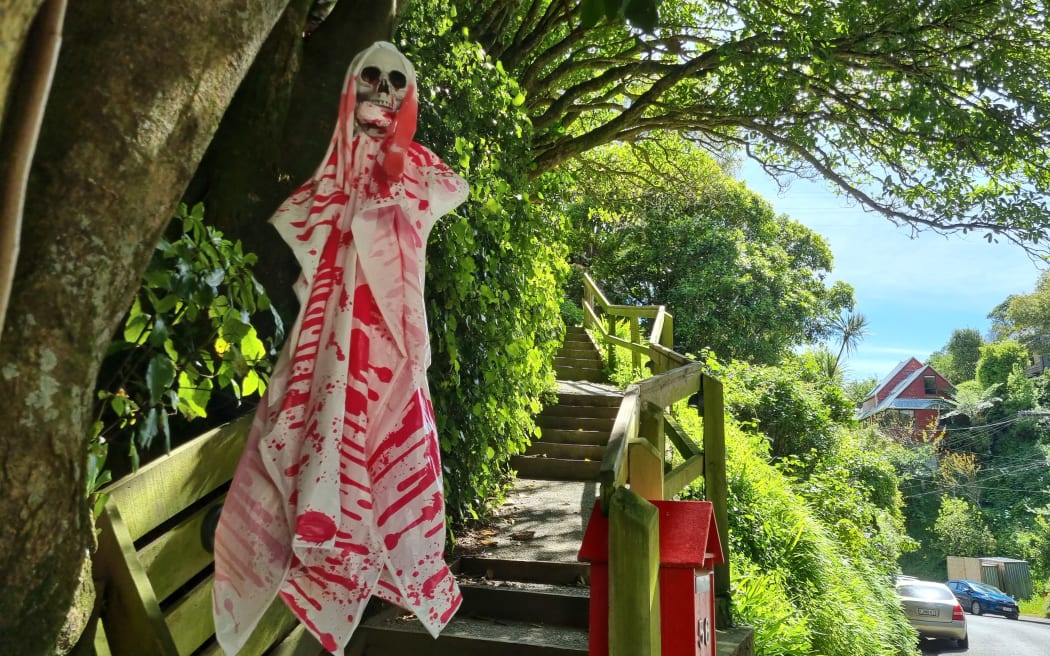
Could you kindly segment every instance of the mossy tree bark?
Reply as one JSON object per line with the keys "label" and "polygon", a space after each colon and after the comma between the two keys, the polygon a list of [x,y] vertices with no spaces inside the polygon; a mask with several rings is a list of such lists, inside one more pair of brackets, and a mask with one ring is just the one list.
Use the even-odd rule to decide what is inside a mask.
{"label": "mossy tree bark", "polygon": [[296,302],[291,288],[298,274],[298,265],[275,231],[265,223],[281,202],[315,171],[330,142],[345,74],[354,54],[377,40],[391,40],[399,7],[397,0],[374,0],[370,2],[340,2],[308,38],[301,38],[312,0],[293,0],[285,17],[271,35],[229,109],[188,194],[192,200],[204,201],[207,220],[228,235],[240,238],[247,249],[261,258],[255,272],[286,319],[293,316]]}
{"label": "mossy tree bark", "polygon": [[[118,320],[126,310],[160,234],[168,222],[237,87],[288,0],[264,0],[253,3],[191,1],[143,5],[87,0],[70,4],[66,18],[63,46],[29,182],[18,266],[0,346],[0,427],[0,571],[0,653],[36,655],[51,652],[72,605],[83,562],[94,540],[84,493],[85,450],[97,370]],[[23,8],[0,12],[0,35],[23,34]],[[15,65],[5,42],[0,53],[0,97],[6,97]]]}

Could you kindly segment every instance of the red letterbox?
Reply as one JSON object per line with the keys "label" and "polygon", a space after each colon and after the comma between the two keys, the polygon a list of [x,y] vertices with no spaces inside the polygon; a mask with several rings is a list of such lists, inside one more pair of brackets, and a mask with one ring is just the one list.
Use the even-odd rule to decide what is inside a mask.
{"label": "red letterbox", "polygon": [[[711,503],[703,501],[651,501],[659,510],[661,641],[661,656],[711,656],[715,654],[715,606],[713,565],[724,561]],[[590,584],[589,656],[607,656],[609,652],[608,609],[608,518],[602,515],[596,502],[577,559],[591,563]]]}

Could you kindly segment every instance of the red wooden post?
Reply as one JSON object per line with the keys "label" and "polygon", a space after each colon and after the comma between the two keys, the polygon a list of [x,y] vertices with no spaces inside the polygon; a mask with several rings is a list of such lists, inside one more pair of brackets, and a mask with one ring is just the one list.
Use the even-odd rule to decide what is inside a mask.
{"label": "red wooden post", "polygon": [[[712,503],[705,501],[658,501],[650,501],[659,511],[661,656],[712,656],[716,654],[715,635],[716,622],[713,567],[724,560]],[[609,652],[609,602],[608,541],[609,521],[595,504],[578,558],[591,563],[590,634],[590,656],[606,656]]]}

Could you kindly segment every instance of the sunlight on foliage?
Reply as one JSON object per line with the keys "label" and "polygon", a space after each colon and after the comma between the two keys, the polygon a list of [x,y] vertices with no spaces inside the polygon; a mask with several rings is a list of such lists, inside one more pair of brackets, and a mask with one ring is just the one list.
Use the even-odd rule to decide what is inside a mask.
{"label": "sunlight on foliage", "polygon": [[[884,448],[880,436],[863,428],[835,431],[838,448],[813,459],[806,468],[795,458],[784,458],[778,466],[770,462],[769,443],[754,427],[729,416],[726,427],[728,461],[730,540],[732,559],[734,617],[756,628],[756,654],[890,656],[915,653],[916,637],[901,615],[891,582],[899,554],[917,547],[904,531],[896,471],[879,452]],[[675,409],[680,424],[697,440],[702,433],[702,423],[694,409],[679,404]],[[702,479],[683,491],[682,498],[702,498]]]}
{"label": "sunlight on foliage", "polygon": [[141,451],[150,450],[158,438],[164,451],[170,450],[176,429],[173,423],[207,417],[221,395],[223,411],[265,391],[276,349],[262,341],[252,323],[264,311],[277,328],[275,344],[283,337],[280,321],[265,292],[251,273],[257,256],[243,252],[240,242],[230,242],[218,231],[205,224],[203,205],[179,207],[172,225],[173,236],[161,240],[143,277],[143,283],[110,347],[100,373],[89,457],[89,492],[106,481],[103,466],[111,443],[127,449],[132,470],[138,466]]}
{"label": "sunlight on foliage", "polygon": [[[759,571],[783,580],[783,594],[796,608],[812,651],[793,652],[845,655],[893,655],[914,653],[914,635],[901,614],[892,586],[890,563],[896,563],[892,551],[878,564],[868,558],[857,558],[838,543],[832,530],[819,519],[810,502],[792,490],[789,480],[765,460],[762,439],[742,431],[731,421],[727,427],[730,535],[730,549],[742,572]],[[743,615],[753,616],[777,615],[779,611],[774,607],[738,611]],[[833,497],[840,489],[834,487],[821,493],[823,497]]]}
{"label": "sunlight on foliage", "polygon": [[429,374],[442,451],[447,511],[455,522],[481,517],[500,502],[510,475],[509,457],[522,452],[539,433],[533,418],[554,389],[553,355],[565,330],[560,317],[560,286],[567,273],[561,218],[536,211],[527,192],[530,124],[522,108],[522,88],[465,32],[452,30],[448,8],[443,2],[417,2],[400,27],[398,46],[411,59],[419,63],[420,113],[417,140],[431,148],[469,181],[470,200],[435,226],[428,247],[426,295],[433,359]]}

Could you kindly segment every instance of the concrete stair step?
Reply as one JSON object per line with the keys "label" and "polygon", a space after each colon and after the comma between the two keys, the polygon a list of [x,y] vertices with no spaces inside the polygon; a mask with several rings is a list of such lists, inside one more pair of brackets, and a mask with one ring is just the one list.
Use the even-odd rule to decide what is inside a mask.
{"label": "concrete stair step", "polygon": [[596,358],[572,358],[557,356],[554,360],[554,365],[556,370],[571,369],[586,369],[603,370],[602,363]]}
{"label": "concrete stair step", "polygon": [[554,358],[554,372],[561,378],[568,376],[574,376],[596,374],[605,374],[605,369],[600,363],[594,362],[586,362],[583,360],[563,360],[558,358]]}
{"label": "concrete stair step", "polygon": [[585,363],[589,365],[599,366],[603,366],[603,361],[597,353],[593,351],[588,352],[583,350],[571,350],[561,349],[555,356],[555,362],[574,362]]}
{"label": "concrete stair step", "polygon": [[578,381],[585,381],[598,383],[605,382],[606,378],[603,371],[598,369],[561,368],[555,367],[555,373],[557,378],[561,380]]}
{"label": "concrete stair step", "polygon": [[544,625],[533,622],[471,617],[457,615],[435,641],[415,618],[398,617],[368,625],[361,656],[578,656],[588,653],[588,632],[586,628]]}
{"label": "concrete stair step", "polygon": [[511,467],[516,470],[518,479],[530,479],[576,481],[590,481],[597,480],[600,469],[601,460],[584,460],[551,458],[539,456],[519,455],[511,458]]}
{"label": "concrete stair step", "polygon": [[584,405],[570,404],[562,402],[556,405],[545,408],[538,416],[549,417],[568,417],[601,418],[615,419],[619,409],[619,405]]}
{"label": "concrete stair step", "polygon": [[464,603],[459,612],[465,616],[576,627],[586,629],[588,625],[589,602],[588,589],[548,584],[508,582],[485,582],[476,584],[460,584],[464,597]]}
{"label": "concrete stair step", "polygon": [[352,653],[362,656],[404,656],[408,654],[430,656],[483,656],[507,654],[513,656],[574,656],[587,653],[589,610],[589,565],[582,563],[531,561],[466,557],[451,563],[465,600],[451,622],[435,641],[413,616],[391,606],[361,624],[363,637]]}
{"label": "concrete stair step", "polygon": [[591,339],[587,336],[574,339],[566,339],[559,349],[559,354],[564,354],[568,352],[583,352],[597,356],[600,353]]}
{"label": "concrete stair step", "polygon": [[525,451],[525,456],[538,456],[549,458],[576,460],[601,460],[604,454],[605,445],[577,444],[568,444],[539,440],[533,442]]}
{"label": "concrete stair step", "polygon": [[598,357],[599,353],[589,339],[564,342],[559,350],[559,354],[568,355],[576,354],[581,355],[585,355]]}
{"label": "concrete stair step", "polygon": [[583,406],[612,406],[619,407],[623,397],[621,393],[600,394],[568,392],[562,392],[558,394],[559,404]]}
{"label": "concrete stair step", "polygon": [[610,431],[595,430],[563,429],[549,427],[541,429],[541,442],[568,444],[595,445],[604,447],[608,442]]}
{"label": "concrete stair step", "polygon": [[615,422],[613,418],[566,417],[561,416],[540,415],[536,417],[537,424],[541,429],[550,428],[566,430],[578,430],[601,431],[610,432]]}
{"label": "concrete stair step", "polygon": [[587,588],[590,578],[590,564],[585,562],[577,562],[526,560],[468,556],[457,559],[451,566],[454,573],[463,580],[478,579],[546,584]]}

